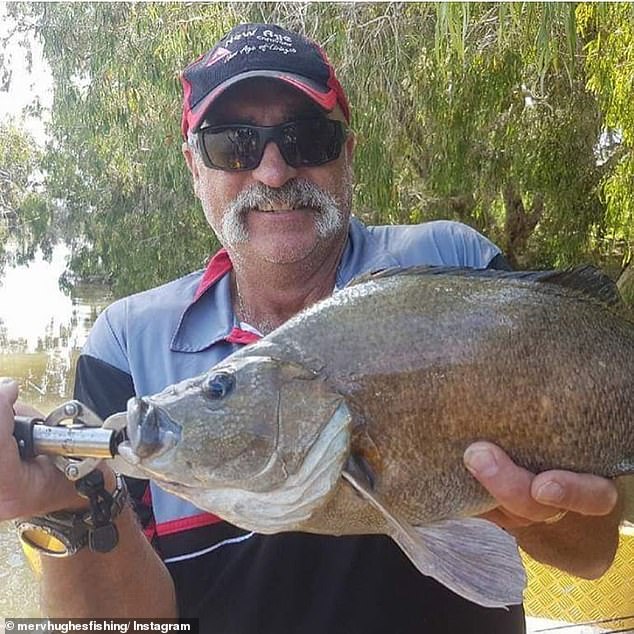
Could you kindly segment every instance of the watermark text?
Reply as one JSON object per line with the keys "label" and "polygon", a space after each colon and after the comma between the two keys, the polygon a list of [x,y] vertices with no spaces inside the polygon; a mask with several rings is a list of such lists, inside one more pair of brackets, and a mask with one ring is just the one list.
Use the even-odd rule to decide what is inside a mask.
{"label": "watermark text", "polygon": [[23,632],[28,633],[39,633],[56,632],[62,634],[71,634],[75,632],[93,632],[130,634],[140,632],[157,632],[163,634],[174,632],[185,632],[189,634],[198,634],[198,619],[128,619],[108,618],[100,619],[93,618],[79,619],[18,619],[4,618],[4,631],[8,634]]}

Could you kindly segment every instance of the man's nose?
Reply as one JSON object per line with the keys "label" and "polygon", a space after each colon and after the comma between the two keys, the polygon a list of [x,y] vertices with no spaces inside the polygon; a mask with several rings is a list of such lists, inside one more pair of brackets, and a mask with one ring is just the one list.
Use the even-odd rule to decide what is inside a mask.
{"label": "man's nose", "polygon": [[279,188],[297,175],[297,169],[289,165],[286,162],[277,145],[274,141],[269,141],[265,147],[263,155],[259,165],[251,172],[254,179],[270,187]]}

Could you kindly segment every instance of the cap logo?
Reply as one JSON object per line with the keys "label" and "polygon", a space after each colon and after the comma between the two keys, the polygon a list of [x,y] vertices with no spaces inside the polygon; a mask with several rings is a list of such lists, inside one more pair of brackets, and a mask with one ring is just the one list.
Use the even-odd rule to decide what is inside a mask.
{"label": "cap logo", "polygon": [[227,49],[220,46],[213,54],[205,64],[206,67],[210,66],[232,53]]}
{"label": "cap logo", "polygon": [[282,44],[286,44],[290,45],[292,42],[292,38],[289,36],[280,34],[276,34],[269,29],[265,29],[260,39],[274,40]]}
{"label": "cap logo", "polygon": [[238,41],[245,38],[252,37],[257,33],[258,29],[246,30],[242,32],[230,36],[226,38],[225,43],[227,45],[229,45],[236,41]]}
{"label": "cap logo", "polygon": [[[238,55],[248,55],[257,51],[263,53],[270,51],[286,54],[293,54],[297,53],[297,49],[292,46],[294,40],[291,36],[280,33],[276,33],[270,29],[253,28],[228,37],[225,41],[225,46],[230,46],[235,43],[246,39],[251,41],[245,44],[240,48],[230,51],[225,48],[221,48],[206,65],[210,65],[221,59],[226,63]],[[222,55],[218,55],[222,50]],[[256,44],[256,41],[262,43]]]}

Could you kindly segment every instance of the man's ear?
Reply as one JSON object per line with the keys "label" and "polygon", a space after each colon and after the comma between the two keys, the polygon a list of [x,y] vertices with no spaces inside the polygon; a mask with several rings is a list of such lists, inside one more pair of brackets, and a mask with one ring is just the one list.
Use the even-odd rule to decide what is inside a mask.
{"label": "man's ear", "polygon": [[189,170],[192,176],[194,194],[198,197],[198,186],[200,174],[199,173],[199,168],[197,158],[194,151],[186,140],[182,145],[182,152],[185,158]]}

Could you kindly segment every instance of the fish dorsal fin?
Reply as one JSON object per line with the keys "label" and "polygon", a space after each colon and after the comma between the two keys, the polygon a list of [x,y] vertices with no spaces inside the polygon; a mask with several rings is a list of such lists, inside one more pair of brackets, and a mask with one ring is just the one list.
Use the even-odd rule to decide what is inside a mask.
{"label": "fish dorsal fin", "polygon": [[341,475],[370,505],[380,512],[387,522],[389,534],[421,573],[432,577],[460,596],[486,607],[503,607],[521,603],[526,582],[526,577],[514,538],[500,528],[485,520],[474,518],[439,521],[425,526],[415,527],[398,517],[381,503],[365,482],[350,471],[344,470]]}
{"label": "fish dorsal fin", "polygon": [[421,265],[410,267],[393,267],[373,272],[363,274],[351,280],[347,286],[352,286],[370,281],[399,276],[406,276],[418,275],[423,276],[442,275],[500,280],[515,280],[527,282],[550,284],[571,290],[590,299],[617,310],[626,309],[615,282],[599,269],[592,265],[584,265],[569,269],[559,270],[533,271],[506,271],[494,269],[477,269],[465,267],[435,266]]}
{"label": "fish dorsal fin", "polygon": [[615,308],[625,307],[615,282],[598,268],[592,265],[582,265],[577,267],[560,271],[547,271],[542,273],[543,277],[534,281],[553,284],[579,292],[608,306]]}

